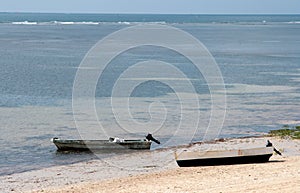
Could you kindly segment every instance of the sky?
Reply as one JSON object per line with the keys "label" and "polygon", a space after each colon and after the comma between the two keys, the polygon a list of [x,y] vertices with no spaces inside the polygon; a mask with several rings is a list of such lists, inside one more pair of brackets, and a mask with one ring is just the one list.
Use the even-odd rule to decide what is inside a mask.
{"label": "sky", "polygon": [[25,0],[0,0],[0,12],[26,12],[71,13],[149,13],[172,14],[300,14],[300,0]]}

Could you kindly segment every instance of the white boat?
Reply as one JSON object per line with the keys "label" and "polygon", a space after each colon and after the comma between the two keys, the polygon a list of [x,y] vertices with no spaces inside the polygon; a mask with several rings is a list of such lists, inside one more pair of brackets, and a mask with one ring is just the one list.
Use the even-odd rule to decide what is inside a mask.
{"label": "white boat", "polygon": [[192,151],[184,150],[180,152],[175,152],[175,157],[177,164],[181,167],[201,166],[220,165],[239,164],[254,163],[258,163],[267,162],[273,154],[274,148],[272,146],[268,147],[253,148],[245,149],[222,150],[210,151]]}

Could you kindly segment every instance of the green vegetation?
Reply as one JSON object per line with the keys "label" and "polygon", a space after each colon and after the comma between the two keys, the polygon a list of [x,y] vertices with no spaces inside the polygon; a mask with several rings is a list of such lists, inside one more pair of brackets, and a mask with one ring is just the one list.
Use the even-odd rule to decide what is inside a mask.
{"label": "green vegetation", "polygon": [[300,139],[300,126],[294,126],[284,125],[281,129],[275,130],[268,131],[270,132],[268,133],[272,136],[278,136],[282,138],[287,137],[291,137],[293,139]]}

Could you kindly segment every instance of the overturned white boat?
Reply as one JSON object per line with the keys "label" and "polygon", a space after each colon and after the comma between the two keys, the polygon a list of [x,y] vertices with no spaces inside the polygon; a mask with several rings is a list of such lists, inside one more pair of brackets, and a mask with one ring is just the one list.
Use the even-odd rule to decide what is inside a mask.
{"label": "overturned white boat", "polygon": [[185,150],[175,153],[175,157],[177,164],[181,167],[205,166],[218,165],[243,164],[250,163],[261,163],[269,161],[270,157],[273,155],[273,151],[276,151],[276,153],[280,154],[280,152],[274,148],[269,141],[267,147],[263,147],[243,149],[222,150],[208,151],[191,151]]}

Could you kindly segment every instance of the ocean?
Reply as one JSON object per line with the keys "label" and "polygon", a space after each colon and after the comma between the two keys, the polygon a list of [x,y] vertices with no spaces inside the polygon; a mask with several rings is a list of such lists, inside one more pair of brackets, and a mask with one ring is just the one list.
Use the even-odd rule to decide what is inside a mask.
{"label": "ocean", "polygon": [[[24,13],[0,13],[0,126],[1,130],[0,143],[0,175],[4,175],[58,165],[62,165],[101,157],[114,156],[115,154],[96,155],[89,153],[56,152],[56,148],[49,139],[55,137],[73,139],[83,138],[104,139],[110,136],[142,138],[149,132],[162,141],[161,145],[154,145],[153,149],[174,146],[202,140],[210,121],[212,103],[211,92],[203,74],[199,73],[191,63],[178,53],[161,47],[149,46],[130,49],[114,58],[106,69],[105,74],[98,81],[95,93],[95,108],[98,120],[91,120],[90,116],[83,114],[79,120],[73,116],[81,112],[74,112],[72,105],[73,84],[81,63],[88,51],[100,40],[117,31],[138,25],[148,24],[173,27],[188,33],[201,42],[211,54],[221,72],[226,90],[226,103],[225,118],[217,138],[256,135],[280,128],[284,125],[300,125],[299,106],[300,108],[300,15],[189,15],[123,14],[68,14]],[[137,72],[126,81],[145,80],[134,88],[128,97],[120,96],[114,98],[115,108],[111,106],[113,85],[121,75],[134,64],[142,61],[163,61],[175,65],[191,82],[195,89],[193,93],[186,90],[181,78],[170,77],[170,72],[166,73],[169,83],[183,90],[179,94],[163,82],[163,78],[152,77],[148,80]],[[152,68],[149,73],[163,75],[164,69]],[[182,111],[182,102],[178,96],[183,96],[189,105]],[[87,108],[85,99],[78,98],[82,109]],[[195,94],[200,106],[194,106]],[[129,100],[129,107],[123,104]],[[184,123],[183,135],[179,135],[182,129]],[[79,128],[78,124],[86,126]]]}

